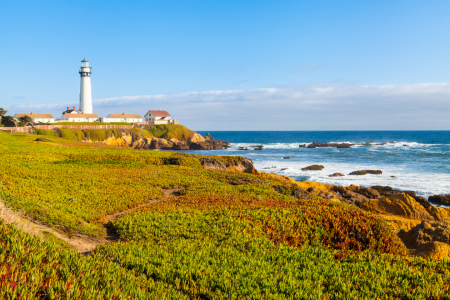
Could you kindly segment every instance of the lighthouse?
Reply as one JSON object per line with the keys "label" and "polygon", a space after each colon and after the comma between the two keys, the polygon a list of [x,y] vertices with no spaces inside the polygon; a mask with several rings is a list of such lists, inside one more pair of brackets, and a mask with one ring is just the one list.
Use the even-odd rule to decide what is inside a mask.
{"label": "lighthouse", "polygon": [[92,106],[91,85],[90,77],[91,73],[92,66],[89,65],[89,61],[84,58],[85,59],[81,62],[80,77],[81,77],[80,84],[80,109],[83,113],[88,114],[92,114],[93,112]]}

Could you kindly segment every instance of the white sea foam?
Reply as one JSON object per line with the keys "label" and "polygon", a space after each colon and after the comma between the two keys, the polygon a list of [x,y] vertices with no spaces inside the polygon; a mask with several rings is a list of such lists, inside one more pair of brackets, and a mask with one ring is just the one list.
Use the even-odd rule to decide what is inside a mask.
{"label": "white sea foam", "polygon": [[[370,187],[376,185],[390,186],[399,190],[411,190],[416,191],[418,195],[426,197],[437,194],[450,194],[450,174],[442,174],[418,172],[411,172],[400,165],[392,166],[385,165],[382,167],[383,175],[372,175],[370,174],[361,176],[353,175],[348,175],[350,172],[358,170],[366,170],[370,169],[375,170],[380,169],[380,166],[368,164],[336,163],[324,163],[325,168],[320,171],[302,171],[301,168],[318,163],[314,161],[269,160],[255,162],[255,167],[261,171],[277,173],[299,179],[305,179],[330,184],[334,184],[344,186],[348,186],[352,184],[357,185]],[[327,177],[329,175],[337,172],[345,174],[343,177]],[[279,171],[283,168],[287,168],[285,171]],[[269,168],[275,166],[277,168]]]}

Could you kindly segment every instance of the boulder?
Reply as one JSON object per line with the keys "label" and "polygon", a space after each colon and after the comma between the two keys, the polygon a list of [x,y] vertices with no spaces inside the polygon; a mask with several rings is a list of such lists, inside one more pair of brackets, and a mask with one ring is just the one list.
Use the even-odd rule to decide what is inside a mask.
{"label": "boulder", "polygon": [[382,174],[382,171],[380,170],[363,170],[369,174],[380,175]]}
{"label": "boulder", "polygon": [[361,208],[365,210],[376,214],[387,215],[393,215],[411,219],[416,220],[421,220],[434,221],[434,217],[431,216],[425,208],[421,205],[413,198],[406,194],[400,193],[388,197],[377,199],[371,199],[367,201],[361,203]]}
{"label": "boulder", "polygon": [[324,199],[336,199],[340,200],[344,198],[339,195],[339,194],[332,190],[334,186],[335,185],[330,185],[316,182],[308,181],[297,182],[297,186],[302,189],[310,193],[311,194],[315,195]]}
{"label": "boulder", "polygon": [[413,254],[428,258],[440,259],[444,257],[450,258],[450,223],[437,221],[424,221],[419,224],[407,232],[403,231],[398,234],[398,235],[408,249],[412,250]]}
{"label": "boulder", "polygon": [[365,175],[368,173],[365,171],[361,170],[359,171],[354,171],[349,174],[350,175]]}
{"label": "boulder", "polygon": [[433,195],[428,198],[428,201],[436,204],[445,205],[450,205],[450,195]]}
{"label": "boulder", "polygon": [[303,171],[316,171],[324,169],[324,166],[322,165],[313,165],[300,169]]}
{"label": "boulder", "polygon": [[436,206],[432,206],[430,205],[427,209],[426,207],[427,212],[437,221],[445,221],[450,223],[450,209]]}
{"label": "boulder", "polygon": [[311,200],[310,194],[302,189],[298,188],[300,189],[295,190],[293,194],[293,196],[297,198],[298,199],[302,199]]}
{"label": "boulder", "polygon": [[[191,138],[187,140],[193,143],[196,143],[203,142],[207,139],[205,138],[199,134],[195,132]],[[210,135],[208,139],[208,140],[210,139]],[[209,136],[209,133],[208,134]]]}
{"label": "boulder", "polygon": [[356,192],[352,191],[351,189],[339,186],[334,186],[331,190],[339,194],[344,202],[360,207],[362,203],[367,201],[370,199],[365,196]]}
{"label": "boulder", "polygon": [[260,172],[256,170],[251,160],[245,157],[240,157],[236,160],[233,160],[227,163],[226,168],[227,170],[234,171],[243,172],[245,173],[260,174]]}
{"label": "boulder", "polygon": [[201,164],[204,169],[221,170],[226,170],[226,167],[220,162],[216,159],[212,158],[200,158],[200,160]]}
{"label": "boulder", "polygon": [[379,198],[381,197],[380,193],[376,190],[369,188],[360,186],[350,185],[347,189],[351,191],[362,195],[370,199]]}
{"label": "boulder", "polygon": [[299,145],[299,148],[306,148],[306,144],[301,144],[303,145]]}
{"label": "boulder", "polygon": [[330,177],[335,177],[346,176],[344,174],[340,173],[334,173],[327,176]]}

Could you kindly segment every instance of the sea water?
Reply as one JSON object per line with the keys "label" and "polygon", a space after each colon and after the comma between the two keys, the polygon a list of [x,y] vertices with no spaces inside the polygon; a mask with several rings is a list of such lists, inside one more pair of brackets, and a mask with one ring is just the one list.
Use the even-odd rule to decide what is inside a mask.
{"label": "sea water", "polygon": [[[305,131],[217,131],[209,133],[216,139],[231,142],[231,147],[223,150],[205,151],[189,151],[193,153],[208,155],[240,155],[252,159],[256,168],[261,171],[275,173],[289,176],[298,181],[308,180],[344,186],[348,186],[352,184],[369,187],[375,185],[390,186],[399,190],[409,190],[416,191],[418,195],[426,197],[437,194],[450,194],[450,131],[325,131],[321,132]],[[354,146],[350,148],[298,148],[302,144],[308,145],[313,142],[358,143],[389,143],[381,146]],[[368,170],[382,170],[382,175],[348,175],[351,171]],[[324,169],[320,171],[302,171],[301,168],[314,164],[324,165]],[[263,145],[263,151],[252,150],[250,146]],[[328,177],[335,172],[346,174],[342,177]],[[250,151],[241,151],[238,147],[249,147]],[[201,130],[200,134],[204,135],[208,133]]]}

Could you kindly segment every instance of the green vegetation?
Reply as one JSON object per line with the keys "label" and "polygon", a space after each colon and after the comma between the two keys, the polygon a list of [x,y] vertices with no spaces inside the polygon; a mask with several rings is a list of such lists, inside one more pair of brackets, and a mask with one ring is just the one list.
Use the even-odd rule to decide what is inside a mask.
{"label": "green vegetation", "polygon": [[56,134],[53,130],[49,129],[36,129],[36,134],[39,135],[54,136],[58,136],[58,134]]}
{"label": "green vegetation", "polygon": [[170,124],[165,124],[161,125],[153,125],[149,130],[151,134],[158,138],[163,138],[168,140],[172,138],[175,138],[182,141],[186,141],[188,138],[192,137],[195,132],[182,125]]}
{"label": "green vegetation", "polygon": [[123,268],[113,262],[109,262],[98,256],[83,257],[79,254],[71,250],[66,250],[52,242],[41,242],[39,238],[30,236],[18,230],[13,226],[6,226],[0,219],[0,299],[123,299],[127,298],[138,299],[154,299],[157,294],[159,298],[188,299],[185,295],[177,291],[171,286],[161,281],[156,281]]}
{"label": "green vegetation", "polygon": [[[198,156],[160,151],[143,151],[111,147],[101,144],[82,143],[48,135],[54,143],[35,142],[36,135],[0,133],[0,199],[10,207],[68,234],[80,233],[100,237],[107,235],[104,226],[106,216],[162,198],[166,189],[176,189],[179,193],[165,200],[141,208],[110,223],[120,236],[120,241],[100,246],[90,255],[84,257],[66,248],[67,244],[57,241],[57,237],[46,232],[46,243],[0,222],[0,298],[30,299],[47,295],[52,299],[145,299],[149,298],[188,299],[375,299],[448,299],[450,295],[450,262],[408,257],[401,241],[390,230],[384,220],[354,207],[317,198],[306,200],[291,196],[296,187],[293,182],[281,176],[246,174],[202,169]],[[226,165],[236,162],[238,158],[216,157]],[[137,129],[136,134],[148,134],[147,130]]]}

